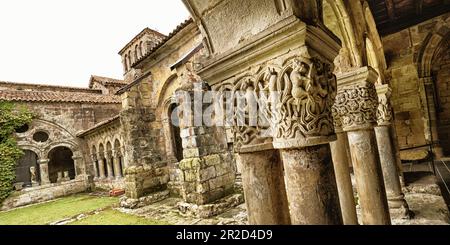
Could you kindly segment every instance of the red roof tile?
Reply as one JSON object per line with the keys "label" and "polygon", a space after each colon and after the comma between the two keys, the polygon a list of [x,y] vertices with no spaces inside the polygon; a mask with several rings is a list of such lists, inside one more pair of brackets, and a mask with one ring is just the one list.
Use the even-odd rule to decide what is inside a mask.
{"label": "red roof tile", "polygon": [[65,92],[57,91],[59,92],[47,91],[33,91],[11,90],[0,90],[0,101],[10,101],[33,102],[61,102],[86,103],[109,104],[117,104],[121,103],[120,97],[113,95],[107,95],[87,93],[77,92]]}

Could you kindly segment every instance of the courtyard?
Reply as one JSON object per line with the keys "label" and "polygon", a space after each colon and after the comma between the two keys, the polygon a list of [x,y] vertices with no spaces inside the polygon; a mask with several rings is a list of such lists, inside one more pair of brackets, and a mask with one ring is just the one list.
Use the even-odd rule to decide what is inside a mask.
{"label": "courtyard", "polygon": [[75,225],[162,225],[167,223],[120,212],[115,209],[119,199],[116,197],[109,197],[84,193],[62,198],[47,202],[15,209],[4,212],[0,212],[0,225],[56,225],[60,224]]}

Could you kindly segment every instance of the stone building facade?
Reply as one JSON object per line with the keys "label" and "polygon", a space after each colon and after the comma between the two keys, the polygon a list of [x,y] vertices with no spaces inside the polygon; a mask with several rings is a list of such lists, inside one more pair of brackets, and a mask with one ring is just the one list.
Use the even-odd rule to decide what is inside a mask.
{"label": "stone building facade", "polygon": [[[122,57],[124,81],[92,75],[88,89],[6,83],[0,83],[0,99],[26,104],[37,116],[33,123],[16,134],[21,148],[30,152],[18,166],[18,193],[6,201],[4,207],[9,208],[95,188],[126,190],[120,205],[131,208],[147,205],[172,195],[181,197],[180,210],[195,212],[206,209],[215,214],[217,204],[234,193],[237,176],[241,175],[249,224],[390,224],[392,213],[400,213],[405,219],[412,216],[402,188],[404,184],[400,151],[412,148],[431,147],[433,156],[440,158],[450,154],[447,143],[450,125],[448,90],[449,72],[449,4],[438,1],[406,1],[394,4],[390,1],[296,0],[224,0],[218,1],[182,0],[192,16],[167,36],[147,28],[134,37],[118,54]],[[245,94],[244,99],[249,105],[251,100],[266,101],[252,109],[251,105],[239,109],[235,102],[232,107],[243,113],[243,121],[235,111],[229,124],[217,125],[219,110],[214,113],[212,125],[196,124],[196,113],[206,114],[211,105],[223,105],[225,98],[218,96],[196,107],[196,95],[207,92]],[[262,111],[265,126],[251,125],[255,114],[253,110]],[[405,21],[405,17],[420,16],[418,24]],[[361,208],[360,221],[357,217],[356,204]],[[36,168],[35,174],[28,175],[31,166]]]}

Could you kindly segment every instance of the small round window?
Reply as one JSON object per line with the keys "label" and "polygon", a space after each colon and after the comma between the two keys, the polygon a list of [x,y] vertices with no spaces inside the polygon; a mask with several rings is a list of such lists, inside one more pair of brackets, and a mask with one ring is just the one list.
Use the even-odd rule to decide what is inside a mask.
{"label": "small round window", "polygon": [[33,135],[33,140],[39,142],[45,142],[49,139],[49,135],[45,132],[41,131],[37,132]]}
{"label": "small round window", "polygon": [[24,133],[28,131],[29,129],[29,128],[28,124],[24,124],[24,125],[18,128],[15,129],[16,133]]}

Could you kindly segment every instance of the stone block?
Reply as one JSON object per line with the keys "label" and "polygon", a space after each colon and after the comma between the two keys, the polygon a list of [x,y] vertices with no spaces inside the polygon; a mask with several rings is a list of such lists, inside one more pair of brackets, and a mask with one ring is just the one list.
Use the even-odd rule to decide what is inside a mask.
{"label": "stone block", "polygon": [[194,182],[198,180],[200,178],[197,178],[198,174],[198,172],[189,170],[188,170],[184,172],[184,178],[186,182]]}
{"label": "stone block", "polygon": [[212,166],[205,169],[200,170],[200,181],[205,181],[213,178],[216,177],[216,170],[214,166]]}
{"label": "stone block", "polygon": [[214,166],[222,163],[222,159],[221,159],[220,155],[216,154],[212,155],[209,155],[204,157],[206,167],[207,166]]}
{"label": "stone block", "polygon": [[197,193],[201,193],[202,194],[207,192],[210,191],[209,184],[207,180],[206,182],[200,183],[197,185],[196,191]]}
{"label": "stone block", "polygon": [[221,176],[226,174],[232,171],[231,170],[229,163],[225,162],[221,164],[218,164],[214,166],[216,171],[217,176]]}

